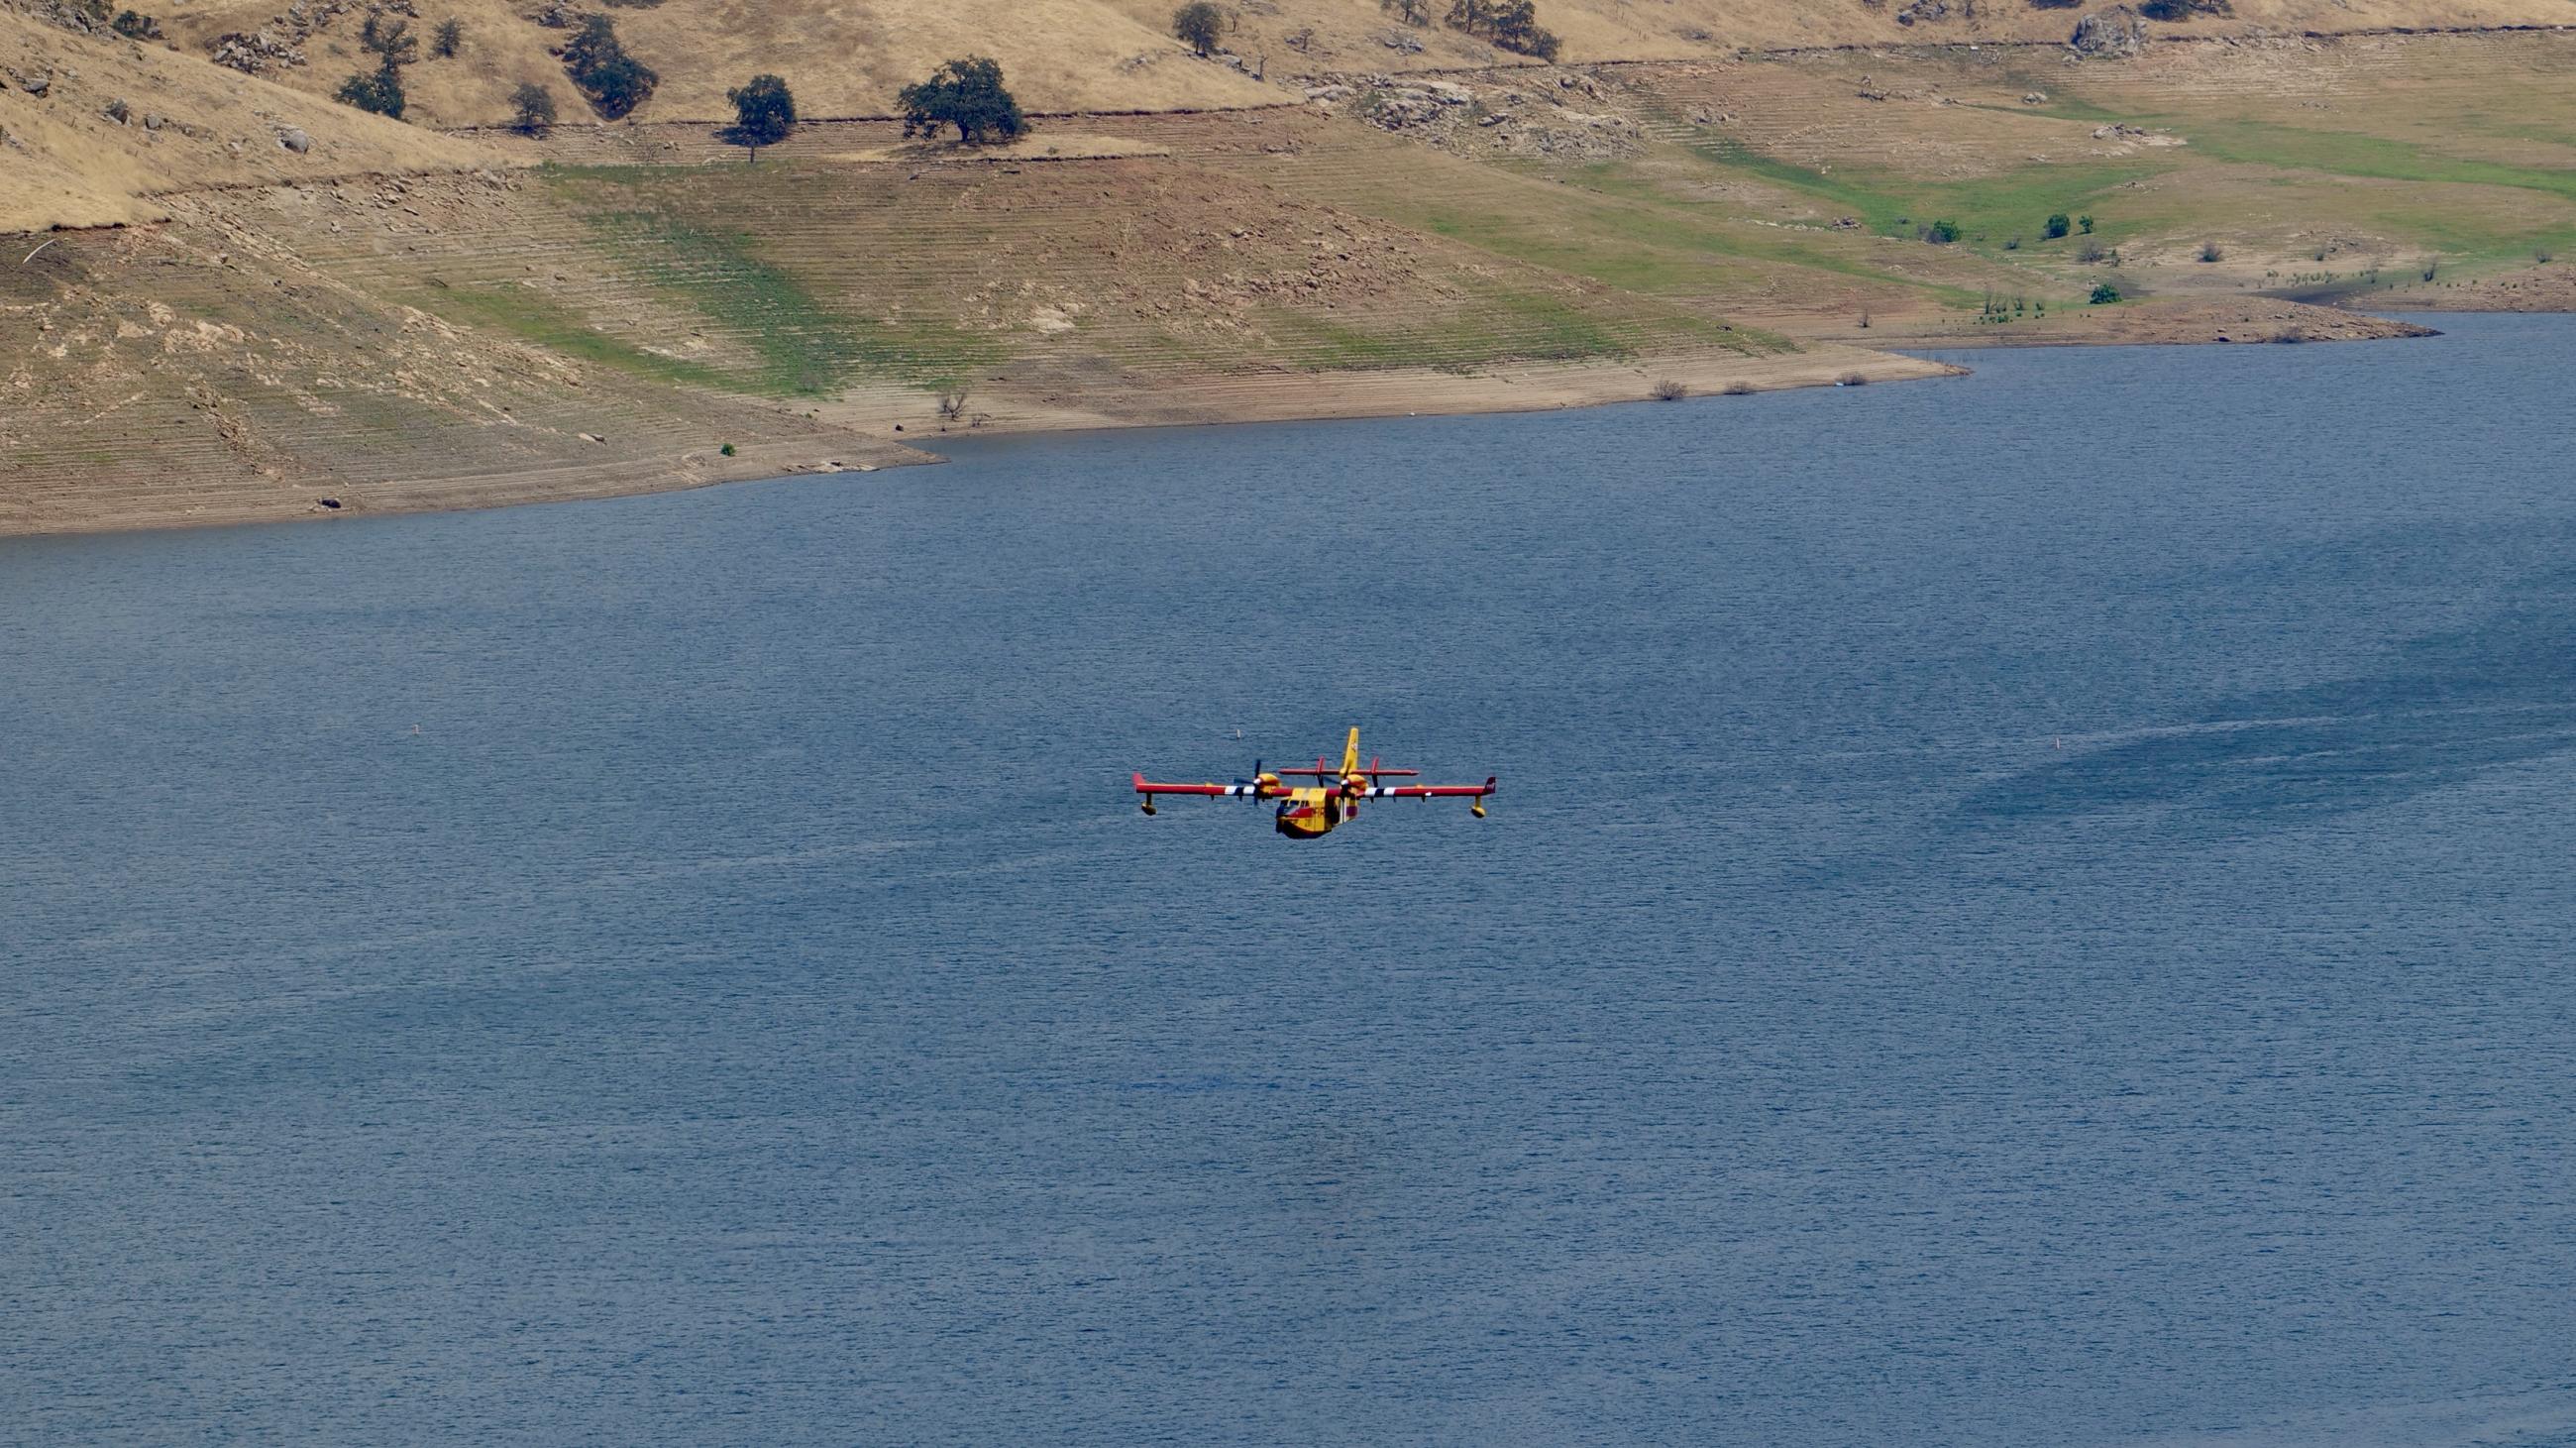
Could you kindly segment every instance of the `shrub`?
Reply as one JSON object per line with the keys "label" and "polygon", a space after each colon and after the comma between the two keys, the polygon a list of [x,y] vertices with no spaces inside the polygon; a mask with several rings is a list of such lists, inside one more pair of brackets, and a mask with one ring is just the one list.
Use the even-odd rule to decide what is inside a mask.
{"label": "shrub", "polygon": [[961,143],[976,144],[994,138],[1007,140],[1023,134],[1029,126],[1018,104],[1004,86],[999,62],[989,58],[971,57],[948,61],[927,80],[903,88],[897,97],[904,110],[904,135],[935,135],[943,126],[956,125]]}
{"label": "shrub", "polygon": [[549,89],[533,83],[522,83],[514,91],[511,99],[514,115],[512,129],[531,136],[542,134],[555,122],[557,114],[555,102]]}
{"label": "shrub", "polygon": [[1837,379],[1836,386],[1855,387],[1866,385],[1869,379],[1862,373],[1855,371],[1846,373]]}
{"label": "shrub", "polygon": [[1446,18],[1449,25],[1471,35],[1481,36],[1502,49],[1550,60],[1556,59],[1560,46],[1559,37],[1537,25],[1533,0],[1454,0]]}
{"label": "shrub", "polygon": [[2535,252],[2535,259],[2538,264],[2545,265],[2550,264],[2554,259],[2554,254],[2549,249],[2540,249]]}
{"label": "shrub", "polygon": [[396,68],[388,62],[373,72],[362,72],[348,77],[335,93],[335,98],[350,106],[394,119],[400,119],[406,107],[406,97]]}
{"label": "shrub", "polygon": [[626,53],[616,36],[613,21],[603,15],[591,15],[560,53],[568,76],[602,118],[613,120],[626,116],[647,101],[658,84],[658,74]]}
{"label": "shrub", "polygon": [[2110,253],[2098,242],[2089,238],[2081,243],[2076,253],[2076,258],[2081,264],[2095,264],[2105,260]]}
{"label": "shrub", "polygon": [[2231,0],[2146,0],[2138,8],[2140,15],[2147,19],[2169,23],[2184,21],[2197,15],[2230,16],[2234,13]]}
{"label": "shrub", "polygon": [[727,98],[737,111],[737,122],[725,138],[748,149],[750,159],[756,162],[757,149],[764,145],[774,145],[788,137],[798,120],[792,95],[782,77],[772,74],[757,75],[743,86],[727,91]]}
{"label": "shrub", "polygon": [[150,40],[162,38],[162,32],[156,18],[127,8],[119,12],[110,23],[110,27],[115,33],[133,40]]}
{"label": "shrub", "polygon": [[1418,27],[1427,25],[1430,20],[1429,0],[1380,0],[1381,10],[1397,15],[1406,24]]}
{"label": "shrub", "polygon": [[2083,234],[2090,235],[2095,231],[2095,218],[2089,214],[2082,214],[2077,219],[2077,224]]}
{"label": "shrub", "polygon": [[736,455],[736,445],[730,442],[722,443],[719,451],[722,456],[731,457]]}
{"label": "shrub", "polygon": [[2214,263],[2223,260],[2224,252],[2216,241],[2205,241],[2198,254],[2198,260],[2203,263]]}
{"label": "shrub", "polygon": [[1209,0],[1193,0],[1174,11],[1172,26],[1174,35],[1191,46],[1199,56],[1206,57],[1214,50],[1223,32],[1223,13]]}
{"label": "shrub", "polygon": [[1953,221],[1944,219],[1934,221],[1920,230],[1921,240],[1936,245],[1948,245],[1956,242],[1961,234],[1959,226]]}
{"label": "shrub", "polygon": [[2007,239],[2003,245],[2004,249],[2010,251],[2019,249],[2022,241],[2017,235]]}
{"label": "shrub", "polygon": [[418,58],[418,40],[412,35],[408,20],[396,20],[389,26],[384,25],[379,14],[371,12],[362,27],[360,39],[362,48],[379,56],[383,68],[390,69],[415,63]]}
{"label": "shrub", "polygon": [[2438,260],[2428,259],[2423,265],[2421,271],[2422,280],[2429,283],[2436,279],[2438,271]]}
{"label": "shrub", "polygon": [[1651,395],[1655,400],[1668,402],[1682,399],[1688,395],[1688,390],[1684,384],[1675,379],[1664,379],[1654,384]]}
{"label": "shrub", "polygon": [[2107,282],[2096,283],[2092,289],[2088,301],[2094,305],[2099,305],[2118,302],[2121,298],[2121,294],[2115,286]]}
{"label": "shrub", "polygon": [[431,47],[431,55],[436,58],[453,58],[458,54],[464,35],[464,28],[459,20],[451,18],[441,22],[435,30]]}
{"label": "shrub", "polygon": [[1750,382],[1742,380],[1728,382],[1721,390],[1723,396],[1743,396],[1752,394],[1756,390]]}
{"label": "shrub", "polygon": [[2044,224],[2043,236],[2048,239],[2062,238],[2069,234],[2071,226],[2070,218],[2066,214],[2058,213],[2049,216]]}

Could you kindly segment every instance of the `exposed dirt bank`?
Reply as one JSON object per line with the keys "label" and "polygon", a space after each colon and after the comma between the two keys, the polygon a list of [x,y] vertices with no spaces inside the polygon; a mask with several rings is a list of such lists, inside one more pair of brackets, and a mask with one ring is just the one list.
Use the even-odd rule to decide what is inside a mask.
{"label": "exposed dirt bank", "polygon": [[2376,293],[2350,304],[2395,310],[2550,313],[2576,312],[2576,264],[2554,262],[2518,272],[2447,285],[2427,285]]}
{"label": "exposed dirt bank", "polygon": [[[2114,305],[2073,307],[2039,316],[2025,315],[1984,324],[1950,317],[1881,324],[1848,339],[1879,347],[1936,345],[1942,347],[2290,343],[2387,340],[2434,335],[2434,330],[2390,318],[2292,301],[2255,297],[2215,299],[2161,297]],[[2372,306],[2400,306],[2376,294]]]}

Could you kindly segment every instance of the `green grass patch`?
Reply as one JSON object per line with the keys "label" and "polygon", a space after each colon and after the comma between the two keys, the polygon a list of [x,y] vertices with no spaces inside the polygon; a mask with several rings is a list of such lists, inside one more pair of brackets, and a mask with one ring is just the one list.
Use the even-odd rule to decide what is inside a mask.
{"label": "green grass patch", "polygon": [[588,217],[605,243],[659,286],[686,295],[698,310],[749,346],[760,360],[750,382],[757,390],[779,396],[817,396],[861,375],[886,375],[920,386],[950,385],[961,372],[999,360],[1004,353],[989,340],[934,323],[881,323],[839,316],[815,299],[788,272],[754,256],[749,234],[710,229],[655,212],[617,210]]}
{"label": "green grass patch", "polygon": [[501,331],[585,362],[661,381],[720,387],[735,386],[734,379],[706,365],[652,353],[591,327],[577,314],[526,288],[422,289],[405,300],[447,320]]}
{"label": "green grass patch", "polygon": [[2047,215],[2105,209],[2098,202],[2136,180],[2171,169],[2174,163],[2139,159],[2035,164],[1991,175],[1944,182],[1928,182],[1883,169],[1854,166],[1830,174],[1762,155],[1732,141],[1694,143],[1689,149],[1724,171],[1760,179],[1832,205],[1880,235],[1911,237],[1915,227],[1937,218],[1956,220],[1968,233],[1985,233],[1996,241],[2011,235],[2036,236]]}
{"label": "green grass patch", "polygon": [[2576,172],[2511,164],[2446,154],[2409,142],[2350,132],[2317,131],[2252,120],[2233,120],[2182,124],[2168,120],[2202,155],[2215,159],[2366,178],[2513,187],[2576,200]]}
{"label": "green grass patch", "polygon": [[841,314],[812,294],[791,271],[761,257],[756,233],[700,220],[706,212],[732,210],[738,187],[756,187],[766,195],[794,182],[777,174],[709,177],[702,167],[617,166],[548,166],[542,176],[585,217],[603,248],[656,287],[675,293],[757,358],[749,370],[725,369],[730,386],[782,398],[826,395],[860,376],[889,377],[924,388],[953,386],[972,370],[1006,359],[1007,350],[995,339],[933,321],[880,321]]}

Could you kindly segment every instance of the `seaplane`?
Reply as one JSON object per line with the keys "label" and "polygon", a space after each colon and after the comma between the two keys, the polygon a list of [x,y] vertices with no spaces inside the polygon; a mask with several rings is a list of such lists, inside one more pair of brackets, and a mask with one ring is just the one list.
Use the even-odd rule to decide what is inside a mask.
{"label": "seaplane", "polygon": [[[1496,792],[1496,777],[1490,776],[1480,785],[1383,784],[1381,780],[1418,778],[1418,770],[1384,768],[1374,756],[1364,769],[1360,764],[1358,727],[1350,729],[1339,769],[1329,769],[1323,756],[1311,767],[1265,772],[1257,760],[1251,779],[1238,778],[1231,784],[1154,782],[1138,772],[1131,778],[1145,816],[1157,814],[1156,796],[1174,795],[1275,801],[1274,826],[1279,835],[1312,840],[1357,817],[1362,801],[1378,799],[1467,798],[1473,815],[1482,819],[1487,812],[1484,800]],[[1288,785],[1282,777],[1311,778],[1314,784]]]}

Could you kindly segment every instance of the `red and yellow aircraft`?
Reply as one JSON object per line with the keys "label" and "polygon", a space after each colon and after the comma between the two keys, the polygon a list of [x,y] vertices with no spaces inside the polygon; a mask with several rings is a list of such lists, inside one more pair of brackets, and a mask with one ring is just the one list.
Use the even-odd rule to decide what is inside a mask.
{"label": "red and yellow aircraft", "polygon": [[[1312,769],[1296,768],[1266,774],[1256,762],[1255,777],[1228,785],[1149,782],[1140,772],[1133,775],[1133,788],[1142,798],[1142,813],[1156,815],[1155,795],[1192,795],[1278,801],[1274,827],[1282,836],[1313,839],[1357,816],[1361,800],[1374,799],[1468,797],[1474,816],[1485,817],[1484,799],[1496,792],[1496,779],[1490,776],[1482,785],[1381,785],[1382,778],[1414,778],[1417,770],[1381,768],[1374,757],[1364,770],[1359,763],[1359,728],[1351,728],[1339,771],[1329,769],[1321,756]],[[1315,778],[1316,784],[1292,787],[1282,784],[1282,775]]]}

